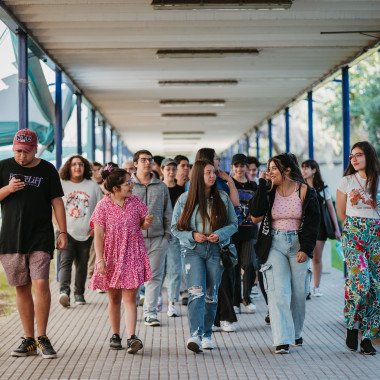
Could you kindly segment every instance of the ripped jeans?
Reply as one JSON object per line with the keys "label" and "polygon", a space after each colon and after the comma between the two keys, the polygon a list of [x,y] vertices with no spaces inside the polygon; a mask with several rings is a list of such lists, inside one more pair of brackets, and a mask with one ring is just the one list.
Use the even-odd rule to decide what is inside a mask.
{"label": "ripped jeans", "polygon": [[219,245],[216,243],[204,242],[206,243],[197,243],[195,249],[190,249],[181,245],[181,252],[184,263],[184,272],[186,284],[189,293],[188,304],[188,313],[190,332],[191,337],[204,337],[211,338],[212,334],[212,326],[216,315],[218,290],[221,280],[222,274],[224,269],[220,262]]}

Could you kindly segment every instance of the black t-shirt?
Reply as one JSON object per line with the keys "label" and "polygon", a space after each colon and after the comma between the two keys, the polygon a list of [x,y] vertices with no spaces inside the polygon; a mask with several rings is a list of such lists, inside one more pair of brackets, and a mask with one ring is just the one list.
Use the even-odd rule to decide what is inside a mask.
{"label": "black t-shirt", "polygon": [[250,200],[253,196],[257,190],[257,186],[256,182],[248,182],[243,183],[238,181],[233,178],[234,182],[239,194],[239,198],[240,202],[239,206],[236,206],[235,209],[237,215],[238,221],[238,231],[231,237],[234,239],[240,241],[245,241],[255,239],[257,238],[257,233],[258,229],[256,223],[255,225],[250,217],[248,205]]}
{"label": "black t-shirt", "polygon": [[16,174],[23,174],[25,177],[25,188],[9,195],[1,201],[2,225],[0,235],[0,253],[18,253],[23,254],[35,251],[41,251],[48,252],[52,257],[54,250],[54,234],[52,222],[52,208],[51,201],[55,198],[64,196],[58,173],[54,166],[45,160],[41,160],[39,164],[34,167],[27,168],[19,165],[13,158],[10,158],[0,161],[0,188],[8,185],[11,178]]}
{"label": "black t-shirt", "polygon": [[168,187],[171,201],[172,207],[174,210],[174,206],[178,198],[181,194],[185,192],[185,191],[184,187],[177,184],[173,187]]}

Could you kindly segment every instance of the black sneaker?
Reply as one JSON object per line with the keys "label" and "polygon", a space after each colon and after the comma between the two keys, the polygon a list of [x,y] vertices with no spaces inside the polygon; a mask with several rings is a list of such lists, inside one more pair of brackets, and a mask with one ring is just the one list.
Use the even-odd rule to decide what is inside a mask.
{"label": "black sneaker", "polygon": [[311,293],[309,292],[306,297],[306,300],[311,300]]}
{"label": "black sneaker", "polygon": [[115,350],[121,350],[123,348],[121,344],[121,339],[119,335],[120,334],[113,334],[111,338],[110,339],[110,349]]}
{"label": "black sneaker", "polygon": [[289,345],[287,344],[285,345],[276,346],[275,351],[276,354],[288,354],[289,352]]}
{"label": "black sneaker", "polygon": [[187,306],[188,304],[188,297],[183,297],[182,300],[182,305]]}
{"label": "black sneaker", "polygon": [[370,339],[366,338],[362,340],[360,344],[360,350],[361,354],[366,355],[376,355],[376,350],[373,346]]}
{"label": "black sneaker", "polygon": [[160,322],[157,318],[151,317],[147,316],[149,317],[145,317],[145,321],[144,324],[148,326],[160,326]]}
{"label": "black sneaker", "polygon": [[354,351],[356,351],[358,347],[358,329],[347,329],[346,332],[346,346],[349,350]]}
{"label": "black sneaker", "polygon": [[127,351],[128,353],[133,354],[142,349],[143,348],[143,344],[141,340],[135,335],[132,335],[131,338],[127,339],[127,345],[128,343]]}
{"label": "black sneaker", "polygon": [[58,358],[57,357],[56,351],[53,348],[49,339],[46,335],[44,335],[37,338],[37,344],[42,353],[42,357],[46,359]]}
{"label": "black sneaker", "polygon": [[22,342],[20,346],[16,349],[11,352],[11,356],[18,357],[22,357],[34,355],[37,355],[37,345],[35,339],[31,337],[27,338],[22,337]]}
{"label": "black sneaker", "polygon": [[295,339],[295,343],[294,346],[302,346],[303,344],[303,338],[301,337],[297,339]]}
{"label": "black sneaker", "polygon": [[270,325],[270,319],[269,310],[268,310],[264,320],[265,320],[266,325]]}
{"label": "black sneaker", "polygon": [[74,296],[76,305],[85,305],[86,303],[85,299],[83,295],[76,295]]}

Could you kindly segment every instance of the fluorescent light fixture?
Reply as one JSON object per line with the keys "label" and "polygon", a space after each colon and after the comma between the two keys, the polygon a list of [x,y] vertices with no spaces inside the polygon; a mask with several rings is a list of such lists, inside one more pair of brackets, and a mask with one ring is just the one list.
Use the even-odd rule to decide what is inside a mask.
{"label": "fluorescent light fixture", "polygon": [[228,79],[224,80],[162,80],[158,82],[159,86],[176,86],[174,87],[181,86],[220,86],[218,87],[225,86],[233,86],[238,84],[238,81],[233,79]]}
{"label": "fluorescent light fixture", "polygon": [[165,58],[213,58],[236,57],[245,57],[256,56],[259,54],[259,50],[255,48],[214,48],[192,49],[184,49],[159,49],[156,53],[156,57],[160,59]]}
{"label": "fluorescent light fixture", "polygon": [[284,10],[291,7],[293,0],[153,0],[151,4],[154,10],[253,10]]}
{"label": "fluorescent light fixture", "polygon": [[198,118],[211,117],[215,117],[218,115],[215,113],[209,113],[203,112],[205,113],[162,113],[161,116],[163,118]]}
{"label": "fluorescent light fixture", "polygon": [[220,107],[225,105],[225,100],[223,99],[163,99],[165,100],[160,100],[160,106],[163,107],[171,107],[192,106],[213,106]]}
{"label": "fluorescent light fixture", "polygon": [[180,136],[176,137],[164,137],[163,140],[166,141],[178,141],[189,140],[194,141],[201,140],[201,137],[183,137]]}
{"label": "fluorescent light fixture", "polygon": [[202,135],[206,132],[202,131],[163,131],[162,134],[165,135]]}

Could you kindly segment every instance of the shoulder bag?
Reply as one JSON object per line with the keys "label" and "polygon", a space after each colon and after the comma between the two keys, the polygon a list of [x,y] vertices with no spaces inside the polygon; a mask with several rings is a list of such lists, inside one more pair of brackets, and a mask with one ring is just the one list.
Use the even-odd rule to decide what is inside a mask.
{"label": "shoulder bag", "polygon": [[336,240],[335,232],[335,228],[326,202],[325,190],[323,188],[323,200],[321,206],[321,218],[325,228],[326,232],[326,236],[330,239]]}
{"label": "shoulder bag", "polygon": [[230,244],[223,246],[219,245],[220,249],[220,254],[221,262],[224,268],[231,268],[235,266],[238,262],[238,257],[236,248],[234,244],[230,242]]}

